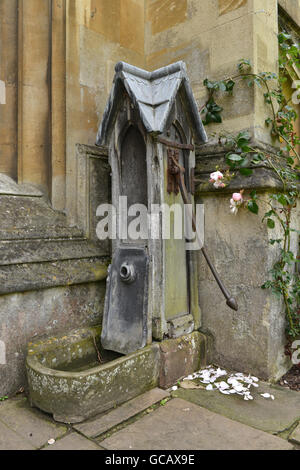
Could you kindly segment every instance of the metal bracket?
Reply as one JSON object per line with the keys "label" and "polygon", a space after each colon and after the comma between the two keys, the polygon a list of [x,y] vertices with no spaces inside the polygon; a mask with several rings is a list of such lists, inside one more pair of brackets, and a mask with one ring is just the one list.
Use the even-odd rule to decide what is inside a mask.
{"label": "metal bracket", "polygon": [[185,144],[179,143],[175,141],[170,141],[161,137],[157,137],[156,140],[164,145],[165,145],[170,148],[186,150],[194,150],[194,145],[190,144]]}

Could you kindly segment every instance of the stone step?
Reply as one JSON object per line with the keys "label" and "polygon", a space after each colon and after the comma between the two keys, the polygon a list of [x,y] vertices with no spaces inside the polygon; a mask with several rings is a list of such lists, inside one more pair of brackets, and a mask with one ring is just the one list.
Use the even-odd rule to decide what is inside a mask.
{"label": "stone step", "polygon": [[155,388],[125,403],[117,408],[81,424],[75,425],[73,426],[76,430],[89,437],[96,437],[108,431],[114,427],[124,422],[164,399],[169,396],[169,393],[158,388]]}

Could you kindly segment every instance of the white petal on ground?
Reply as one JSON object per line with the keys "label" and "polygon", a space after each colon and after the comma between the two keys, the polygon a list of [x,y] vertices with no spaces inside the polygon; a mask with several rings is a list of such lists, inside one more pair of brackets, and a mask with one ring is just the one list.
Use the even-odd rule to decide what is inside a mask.
{"label": "white petal on ground", "polygon": [[[242,396],[246,402],[254,399],[250,392],[251,386],[255,387],[259,387],[258,378],[250,374],[246,374],[238,372],[229,374],[226,370],[219,367],[207,366],[207,368],[194,373],[187,376],[184,380],[193,380],[197,377],[201,383],[206,385],[206,391],[218,390],[225,395],[236,394]],[[265,398],[275,399],[275,397],[268,394],[261,394]],[[218,381],[223,375],[224,377],[223,381]],[[175,391],[175,388],[171,389]]]}
{"label": "white petal on ground", "polygon": [[49,439],[48,442],[49,445],[52,445],[56,442],[55,439]]}
{"label": "white petal on ground", "polygon": [[241,385],[233,385],[234,390],[237,392],[242,392],[246,389]]}
{"label": "white petal on ground", "polygon": [[228,384],[226,382],[222,381],[220,384],[220,388],[223,390],[229,389],[230,388]]}
{"label": "white petal on ground", "polygon": [[272,397],[271,396],[269,393],[265,393],[260,395],[262,396],[262,397],[267,399]]}

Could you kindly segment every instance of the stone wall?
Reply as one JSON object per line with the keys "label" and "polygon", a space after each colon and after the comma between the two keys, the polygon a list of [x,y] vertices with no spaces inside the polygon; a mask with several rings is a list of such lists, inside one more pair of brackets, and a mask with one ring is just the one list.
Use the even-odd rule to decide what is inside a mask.
{"label": "stone wall", "polygon": [[[271,0],[186,0],[181,2],[152,0],[148,0],[145,32],[146,42],[145,50],[146,60],[146,68],[151,70],[177,60],[184,60],[187,64],[188,72],[195,96],[200,106],[204,104],[207,97],[207,91],[203,85],[203,81],[206,77],[215,80],[236,75],[238,61],[243,58],[250,59],[255,71],[266,71],[275,72],[277,68],[277,0]],[[210,134],[214,132],[234,132],[249,128],[258,140],[270,141],[264,125],[266,114],[261,90],[252,91],[245,83],[239,83],[233,97],[219,97],[218,103],[224,108],[224,120],[222,125],[212,125],[207,129]]]}
{"label": "stone wall", "polygon": [[96,206],[101,202],[108,202],[110,198],[110,171],[105,150],[81,145],[76,155],[78,172],[76,179],[78,180],[76,201],[78,220],[78,227],[69,227],[66,215],[53,209],[43,194],[33,186],[17,184],[7,176],[0,175],[0,215],[1,219],[0,238],[0,341],[5,350],[5,358],[0,357],[0,396],[13,394],[26,385],[25,372],[25,357],[28,342],[39,336],[53,335],[79,327],[101,324],[105,293],[105,282],[110,253],[108,243],[96,240]]}
{"label": "stone wall", "polygon": [[[223,168],[225,151],[220,146],[200,150],[197,157],[197,178],[204,182],[197,186],[197,202],[204,204],[205,214],[205,244],[210,257],[230,293],[236,298],[240,309],[236,312],[225,305],[224,298],[215,281],[202,255],[199,253],[199,295],[202,314],[202,331],[213,336],[213,360],[227,368],[254,374],[261,378],[275,380],[282,376],[291,364],[284,352],[286,342],[285,331],[286,321],[283,302],[268,289],[264,290],[260,287],[270,278],[269,272],[279,255],[279,246],[269,244],[269,240],[282,238],[282,232],[276,221],[275,229],[269,229],[262,219],[269,206],[266,203],[270,192],[280,188],[280,183],[267,168],[261,167],[255,169],[251,177],[237,177],[223,190],[216,190],[208,183],[210,172],[214,170],[216,162]],[[254,189],[258,192],[260,201],[260,211],[257,216],[244,209],[240,209],[237,215],[231,215],[229,207],[232,192],[239,192],[243,187],[245,198],[249,197],[250,191]],[[298,253],[299,236],[294,231],[292,235],[291,249],[294,253]],[[297,208],[291,226],[297,230],[300,230],[300,212]]]}
{"label": "stone wall", "polygon": [[[50,196],[54,208],[67,211],[70,223],[75,223],[76,213],[74,194],[76,175],[75,143],[94,145],[96,133],[111,86],[115,63],[121,60],[151,70],[178,60],[186,61],[194,93],[201,106],[206,100],[206,91],[203,85],[203,78],[217,79],[235,74],[237,61],[242,58],[251,59],[255,70],[276,71],[277,49],[277,0],[271,0],[134,0],[37,0],[1,0],[1,42],[6,46],[2,48],[0,80],[6,82],[7,104],[2,106],[0,121],[1,150],[0,171],[22,182],[35,183]],[[224,109],[224,123],[217,128],[233,132],[250,127],[259,140],[269,140],[264,126],[265,112],[261,90],[253,91],[244,84],[240,84],[234,96],[219,99]],[[281,3],[296,20],[298,0]],[[40,22],[33,27],[37,16]],[[217,130],[212,125],[209,132]]]}
{"label": "stone wall", "polygon": [[97,325],[101,323],[105,292],[105,281],[101,281],[68,286],[42,289],[0,296],[0,337],[5,346],[5,364],[0,364],[0,396],[13,395],[22,387],[26,387],[25,362],[28,343],[39,337],[50,336],[79,327]]}

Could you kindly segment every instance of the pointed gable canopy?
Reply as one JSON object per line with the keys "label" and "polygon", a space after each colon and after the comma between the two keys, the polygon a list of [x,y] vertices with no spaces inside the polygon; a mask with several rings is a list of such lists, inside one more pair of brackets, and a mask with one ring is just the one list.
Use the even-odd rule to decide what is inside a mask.
{"label": "pointed gable canopy", "polygon": [[183,92],[186,110],[189,114],[190,120],[192,127],[195,143],[200,144],[206,142],[207,138],[193,93],[187,75],[185,63],[180,61],[152,72],[148,72],[142,69],[135,67],[124,62],[117,63],[115,70],[116,73],[114,78],[112,90],[107,103],[97,136],[96,145],[106,145],[107,143],[109,132],[114,122],[122,97],[122,90],[125,88],[130,98],[139,111],[140,116],[145,128],[148,133],[159,134],[163,133],[170,113],[179,89]]}

